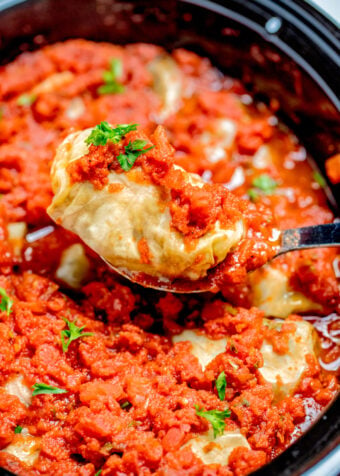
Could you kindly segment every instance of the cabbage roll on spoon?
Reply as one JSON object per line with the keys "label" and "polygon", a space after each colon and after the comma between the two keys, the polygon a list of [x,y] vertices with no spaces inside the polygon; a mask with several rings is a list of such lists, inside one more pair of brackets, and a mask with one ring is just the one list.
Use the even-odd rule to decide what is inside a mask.
{"label": "cabbage roll on spoon", "polygon": [[263,265],[278,252],[280,233],[269,210],[235,196],[222,185],[205,183],[198,175],[187,172],[174,163],[174,150],[168,141],[164,129],[159,125],[150,137],[137,128],[137,124],[122,124],[115,127],[103,122],[93,128],[70,134],[58,148],[51,171],[54,196],[47,212],[56,223],[75,233],[113,268],[128,279],[144,286],[175,292],[215,291],[224,285],[242,282],[246,273]]}

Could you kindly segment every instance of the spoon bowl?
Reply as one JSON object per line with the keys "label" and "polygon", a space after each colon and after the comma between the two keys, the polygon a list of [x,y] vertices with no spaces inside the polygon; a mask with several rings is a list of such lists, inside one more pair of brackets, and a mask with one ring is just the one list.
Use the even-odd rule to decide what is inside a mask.
{"label": "spoon bowl", "polygon": [[[288,252],[321,247],[340,247],[340,222],[338,223],[324,224],[292,229],[288,229],[281,232],[281,240],[280,247],[274,258]],[[140,285],[144,287],[152,288],[160,291],[176,293],[191,293],[214,292],[218,290],[217,286],[211,283],[208,278],[192,281],[181,279],[171,280],[164,277],[161,278],[148,275],[144,273],[130,271],[126,268],[116,267],[104,259],[109,267],[122,276],[132,282]]]}

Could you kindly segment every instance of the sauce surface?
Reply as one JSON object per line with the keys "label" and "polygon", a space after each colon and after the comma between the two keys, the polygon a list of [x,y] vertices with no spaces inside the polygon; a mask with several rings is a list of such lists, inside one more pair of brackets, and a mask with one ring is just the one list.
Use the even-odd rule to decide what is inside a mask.
{"label": "sauce surface", "polygon": [[[339,301],[337,249],[327,249],[289,253],[235,285],[224,285],[221,293],[201,296],[178,296],[141,289],[122,280],[73,234],[55,225],[45,212],[52,199],[50,168],[57,147],[69,133],[91,127],[105,120],[111,124],[138,123],[148,136],[162,123],[174,149],[174,163],[202,177],[208,185],[220,183],[237,195],[269,208],[281,229],[331,222],[334,218],[327,204],[322,180],[311,167],[301,143],[275,116],[278,104],[255,104],[239,82],[223,76],[207,60],[181,48],[168,55],[158,46],[139,44],[124,47],[73,40],[24,54],[0,70],[0,286],[13,305],[7,308],[2,294],[0,316],[0,465],[18,475],[71,474],[83,476],[137,474],[246,475],[283,451],[331,401],[338,391],[337,372],[339,357]],[[224,435],[241,434],[247,444],[233,447],[226,464],[205,463],[190,441],[211,430],[211,423],[196,410],[230,412],[224,421]],[[276,362],[289,357],[292,344],[297,345],[305,363],[288,394],[281,379],[270,382],[263,370],[267,365],[264,346],[276,355]],[[222,338],[227,340],[223,352],[212,353],[204,366],[194,353],[196,342],[176,341],[175,336],[197,328],[212,349]],[[301,320],[314,325],[308,332],[309,346],[293,340]],[[65,392],[32,395],[31,387],[41,383]],[[225,397],[221,401],[215,382],[223,371],[226,379]],[[83,329],[77,339],[70,341],[70,322]],[[215,439],[204,445],[203,455],[219,449]],[[145,243],[139,244],[142,257],[148,259]],[[113,65],[121,64],[113,79]],[[165,79],[171,74],[171,88]],[[334,177],[334,159],[330,166]],[[269,325],[265,315],[276,325]]]}

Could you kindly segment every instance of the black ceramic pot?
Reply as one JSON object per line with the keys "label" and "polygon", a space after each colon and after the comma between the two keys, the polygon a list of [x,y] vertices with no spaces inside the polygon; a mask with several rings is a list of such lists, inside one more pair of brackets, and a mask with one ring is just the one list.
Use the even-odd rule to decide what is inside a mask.
{"label": "black ceramic pot", "polygon": [[[65,39],[78,37],[122,43],[142,41],[159,44],[169,49],[181,46],[210,57],[213,63],[228,74],[241,78],[254,95],[265,100],[268,96],[277,98],[281,105],[280,113],[294,130],[315,159],[320,170],[324,172],[324,160],[340,150],[339,81],[339,31],[333,23],[303,0],[132,0],[0,0],[0,63],[6,63],[23,51],[39,48],[45,44]],[[340,416],[338,398],[300,439],[277,458],[253,474],[276,476],[300,475],[311,476],[337,476],[340,472]],[[329,198],[333,209],[340,205],[340,187],[329,188]]]}

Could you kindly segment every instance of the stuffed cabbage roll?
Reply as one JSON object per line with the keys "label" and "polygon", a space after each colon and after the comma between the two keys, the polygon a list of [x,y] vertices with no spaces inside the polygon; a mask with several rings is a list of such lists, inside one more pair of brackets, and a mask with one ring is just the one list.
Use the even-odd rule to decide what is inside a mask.
{"label": "stuffed cabbage roll", "polygon": [[[234,278],[248,270],[263,264],[274,253],[274,243],[272,217],[267,211],[259,211],[251,204],[234,196],[222,185],[207,184],[197,175],[186,172],[174,164],[174,150],[167,140],[164,130],[160,125],[149,138],[133,124],[113,127],[106,123],[102,123],[96,127],[69,135],[58,148],[52,169],[52,183],[54,198],[47,212],[58,224],[75,233],[90,247],[109,263],[119,268],[160,278],[198,280],[205,277],[213,267],[218,278],[229,276]],[[221,262],[226,266],[218,267]]]}

